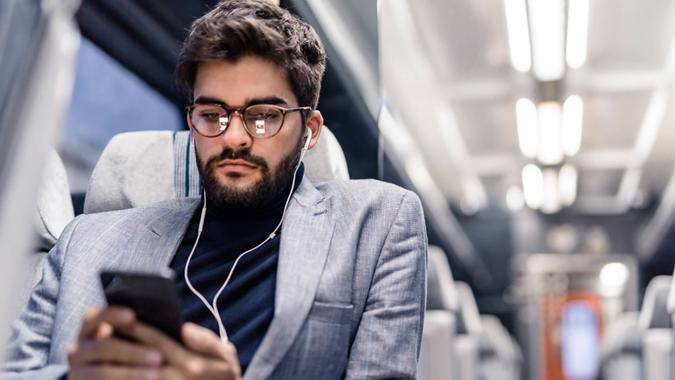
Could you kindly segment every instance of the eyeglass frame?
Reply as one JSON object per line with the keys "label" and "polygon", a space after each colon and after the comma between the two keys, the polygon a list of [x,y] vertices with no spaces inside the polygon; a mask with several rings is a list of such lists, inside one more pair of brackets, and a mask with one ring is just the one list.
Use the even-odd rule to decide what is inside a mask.
{"label": "eyeglass frame", "polygon": [[[260,139],[265,139],[275,137],[281,130],[285,122],[285,115],[290,112],[303,111],[307,112],[312,111],[312,107],[307,106],[293,107],[285,107],[273,104],[251,104],[244,107],[234,108],[227,107],[222,104],[216,103],[196,103],[185,107],[188,114],[188,122],[193,129],[201,136],[209,138],[215,138],[224,134],[229,127],[234,115],[237,114],[240,118],[247,134],[253,138]],[[257,106],[266,106],[275,108],[281,111],[282,115],[281,125],[275,133],[264,137],[255,134],[250,131],[244,117],[244,113],[248,108]],[[196,107],[201,105],[218,107],[225,111],[228,116],[228,120],[225,128],[216,135],[206,135],[198,130],[193,124],[192,119],[192,112]],[[305,114],[300,113],[304,124]]]}

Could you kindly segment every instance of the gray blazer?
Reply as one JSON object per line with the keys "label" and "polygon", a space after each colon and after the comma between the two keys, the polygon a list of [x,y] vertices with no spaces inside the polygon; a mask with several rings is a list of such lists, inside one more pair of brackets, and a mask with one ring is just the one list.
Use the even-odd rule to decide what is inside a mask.
{"label": "gray blazer", "polygon": [[[245,374],[245,379],[375,379],[384,378],[415,379],[425,305],[427,239],[421,203],[415,194],[395,186],[372,180],[327,182],[315,188],[305,177],[290,203],[282,229],[278,267],[274,318]],[[80,216],[67,227],[45,261],[42,276],[21,316],[13,325],[13,334],[7,350],[8,361],[0,367],[0,379],[51,379],[61,377],[67,370],[66,352],[78,334],[82,316],[87,308],[105,304],[98,278],[100,269],[157,271],[169,264],[200,201],[197,197],[161,202],[148,207]]]}

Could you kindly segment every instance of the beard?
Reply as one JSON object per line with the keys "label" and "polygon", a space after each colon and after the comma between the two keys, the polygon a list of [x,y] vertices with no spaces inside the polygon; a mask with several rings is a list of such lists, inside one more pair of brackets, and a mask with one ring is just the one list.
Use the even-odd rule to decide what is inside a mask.
{"label": "beard", "polygon": [[[226,147],[220,154],[211,158],[204,164],[197,153],[197,164],[208,199],[219,208],[254,209],[276,198],[286,189],[295,173],[302,147],[302,139],[299,139],[297,144],[289,154],[282,159],[274,172],[270,171],[268,163],[262,157],[253,155],[249,149],[234,150]],[[221,182],[216,171],[218,163],[226,159],[241,159],[257,165],[260,170],[262,178],[253,184],[243,188],[237,185],[228,185]],[[227,176],[234,179],[242,176],[237,173],[231,173]]]}

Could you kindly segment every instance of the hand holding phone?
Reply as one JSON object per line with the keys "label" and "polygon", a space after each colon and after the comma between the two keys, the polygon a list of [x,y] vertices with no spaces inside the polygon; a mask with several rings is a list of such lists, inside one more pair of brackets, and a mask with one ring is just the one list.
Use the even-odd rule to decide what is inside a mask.
{"label": "hand holding phone", "polygon": [[128,307],[134,311],[138,320],[161,331],[182,344],[181,333],[181,327],[183,323],[179,297],[170,273],[140,273],[116,271],[103,271],[100,275],[106,298],[109,305]]}

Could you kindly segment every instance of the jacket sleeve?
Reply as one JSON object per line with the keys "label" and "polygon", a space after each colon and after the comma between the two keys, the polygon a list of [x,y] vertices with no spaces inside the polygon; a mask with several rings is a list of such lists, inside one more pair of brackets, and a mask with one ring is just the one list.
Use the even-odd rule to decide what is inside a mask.
{"label": "jacket sleeve", "polygon": [[426,269],[427,239],[424,216],[419,198],[413,193],[407,192],[403,195],[395,218],[391,226],[378,259],[360,323],[351,348],[345,379],[415,379],[421,340],[425,308],[426,292]]}
{"label": "jacket sleeve", "polygon": [[80,219],[78,217],[66,227],[61,236],[44,261],[40,280],[33,290],[27,304],[22,311],[18,319],[13,323],[11,337],[5,349],[5,362],[0,364],[0,380],[19,379],[60,379],[67,373],[67,363],[55,363],[51,361],[51,338],[53,334],[55,316],[59,293],[62,270],[65,255],[73,233]]}

